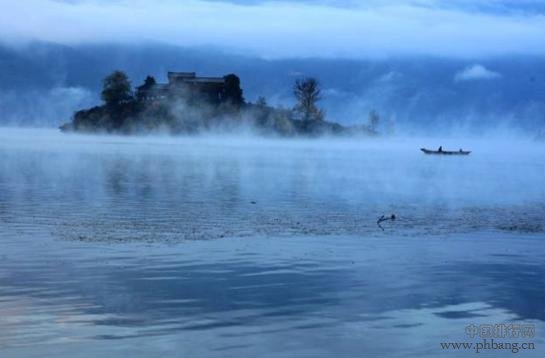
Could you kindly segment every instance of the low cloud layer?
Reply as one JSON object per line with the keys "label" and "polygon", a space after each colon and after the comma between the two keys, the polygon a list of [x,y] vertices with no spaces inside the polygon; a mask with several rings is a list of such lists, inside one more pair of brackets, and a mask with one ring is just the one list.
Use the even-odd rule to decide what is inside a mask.
{"label": "low cloud layer", "polygon": [[500,78],[501,74],[497,72],[492,71],[483,66],[479,64],[475,64],[464,69],[458,72],[455,76],[455,81],[459,82],[460,81],[485,80],[490,80]]}
{"label": "low cloud layer", "polygon": [[238,1],[233,2],[193,0],[182,1],[168,0],[118,0],[114,1],[94,0],[28,0],[15,2],[6,0],[0,0],[0,40],[13,44],[34,40],[71,44],[110,42],[130,43],[161,42],[184,46],[213,47],[270,58],[301,57],[334,57],[357,58],[424,55],[463,58],[487,57],[510,54],[515,55],[545,55],[545,17],[536,2],[526,0],[516,3],[505,0],[491,0],[450,2],[437,0],[312,2],[308,1]]}

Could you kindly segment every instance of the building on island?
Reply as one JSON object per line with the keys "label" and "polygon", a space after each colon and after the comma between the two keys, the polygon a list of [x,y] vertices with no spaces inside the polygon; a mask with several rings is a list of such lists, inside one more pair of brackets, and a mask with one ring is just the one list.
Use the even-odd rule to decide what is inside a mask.
{"label": "building on island", "polygon": [[195,72],[168,72],[167,76],[169,80],[167,84],[156,83],[146,88],[141,88],[144,92],[142,97],[146,100],[150,101],[174,98],[183,98],[190,101],[206,101],[212,104],[218,104],[222,102],[225,94],[225,89],[226,81],[224,77],[197,77]]}

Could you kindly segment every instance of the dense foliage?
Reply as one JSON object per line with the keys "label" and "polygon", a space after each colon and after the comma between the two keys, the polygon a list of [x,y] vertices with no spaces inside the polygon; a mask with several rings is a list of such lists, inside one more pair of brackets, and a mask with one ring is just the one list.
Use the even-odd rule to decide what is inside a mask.
{"label": "dense foliage", "polygon": [[[157,84],[156,80],[151,75],[133,92],[128,76],[120,71],[115,71],[104,79],[102,94],[103,105],[76,112],[72,121],[60,127],[62,131],[119,133],[124,134],[141,134],[161,131],[173,134],[194,133],[206,130],[222,130],[235,131],[244,128],[249,128],[263,134],[274,134],[283,136],[362,133],[372,133],[367,126],[353,127],[349,128],[324,120],[324,112],[316,106],[321,97],[320,83],[315,79],[311,78],[295,81],[294,92],[297,102],[293,109],[276,108],[268,105],[265,98],[260,97],[255,104],[248,103],[244,99],[239,77],[234,74],[223,76],[222,91],[216,97],[183,87],[178,88],[174,91]],[[373,119],[373,127],[377,124]]]}

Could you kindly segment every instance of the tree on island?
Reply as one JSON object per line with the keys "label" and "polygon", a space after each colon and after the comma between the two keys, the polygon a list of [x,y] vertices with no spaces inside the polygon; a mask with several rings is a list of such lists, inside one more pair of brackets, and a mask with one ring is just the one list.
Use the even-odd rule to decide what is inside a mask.
{"label": "tree on island", "polygon": [[240,85],[240,78],[234,74],[230,74],[225,76],[224,75],[225,85],[223,95],[223,101],[227,103],[232,105],[238,109],[244,104],[243,91]]}
{"label": "tree on island", "polygon": [[306,122],[311,120],[320,121],[324,119],[324,113],[316,105],[318,101],[322,99],[320,84],[315,78],[307,78],[300,80],[296,80],[293,91],[298,102],[294,109],[295,112],[300,115],[301,119]]}
{"label": "tree on island", "polygon": [[123,71],[115,71],[103,80],[103,89],[101,95],[102,99],[110,110],[117,111],[125,104],[133,100],[131,85],[129,78]]}
{"label": "tree on island", "polygon": [[156,85],[156,81],[154,77],[152,76],[147,76],[145,80],[144,81],[143,85],[137,87],[136,92],[136,98],[138,102],[142,102],[145,98],[145,97],[152,88]]}
{"label": "tree on island", "polygon": [[[310,136],[359,133],[374,134],[379,124],[378,115],[372,112],[368,125],[348,127],[326,120],[324,112],[317,106],[317,102],[322,99],[320,84],[315,78],[298,79],[292,88],[298,104],[292,109],[269,105],[264,97],[260,97],[255,104],[245,103],[239,77],[233,73],[221,78],[213,78],[179,75],[184,80],[171,83],[158,85],[152,76],[148,76],[143,83],[133,92],[130,80],[124,72],[114,71],[103,80],[103,88],[101,94],[104,104],[87,109],[80,110],[75,113],[71,122],[63,125],[60,130],[66,131],[119,133],[134,134],[166,129],[173,133],[195,133],[218,126],[222,128],[235,128],[239,121],[255,126],[260,132],[291,136],[299,134]],[[188,88],[185,92],[185,83]]]}

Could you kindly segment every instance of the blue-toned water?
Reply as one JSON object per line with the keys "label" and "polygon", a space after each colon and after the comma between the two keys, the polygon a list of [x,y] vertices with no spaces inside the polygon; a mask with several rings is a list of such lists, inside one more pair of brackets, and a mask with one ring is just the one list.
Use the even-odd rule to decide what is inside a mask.
{"label": "blue-toned water", "polygon": [[[189,357],[257,356],[262,357],[331,357],[393,356],[406,357],[469,356],[474,351],[444,351],[441,342],[479,342],[465,334],[467,325],[510,323],[532,325],[537,330],[534,337],[503,339],[509,342],[533,342],[536,349],[518,352],[526,357],[542,357],[545,350],[545,186],[545,148],[540,143],[522,142],[507,154],[499,152],[501,140],[441,141],[443,147],[463,146],[474,151],[469,157],[428,157],[419,152],[419,146],[437,146],[437,141],[400,139],[380,140],[286,140],[208,137],[196,138],[140,138],[65,136],[51,130],[0,129],[0,357],[184,356]],[[396,213],[396,221],[383,223],[384,232],[375,224],[378,215]],[[478,354],[493,357],[513,355],[511,351],[488,350]]]}

